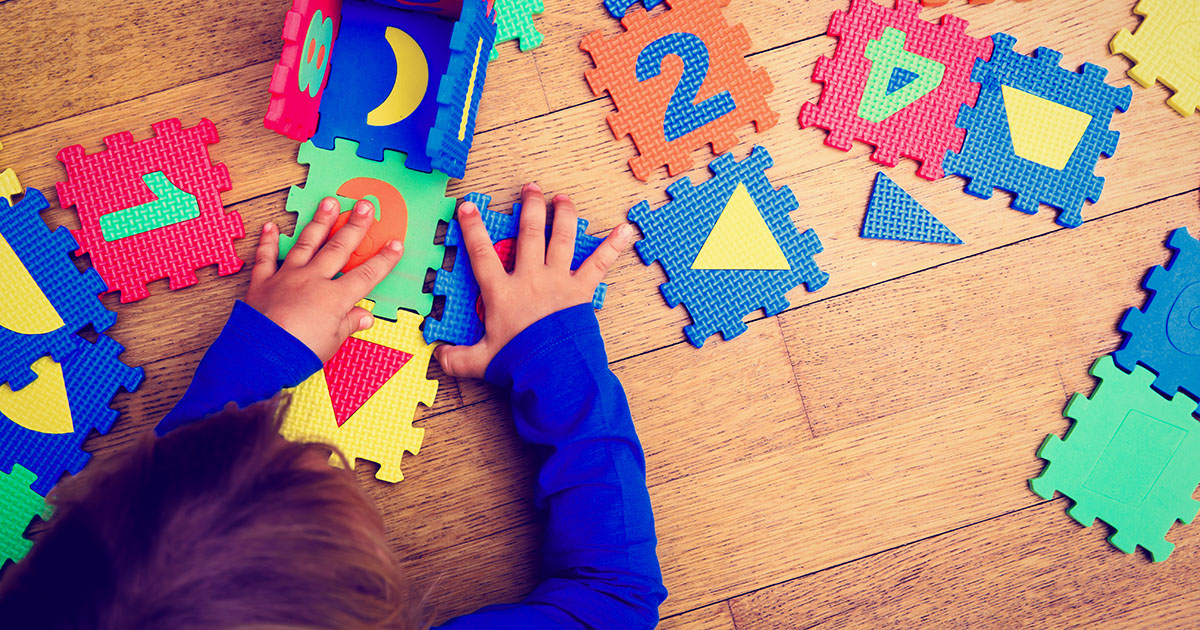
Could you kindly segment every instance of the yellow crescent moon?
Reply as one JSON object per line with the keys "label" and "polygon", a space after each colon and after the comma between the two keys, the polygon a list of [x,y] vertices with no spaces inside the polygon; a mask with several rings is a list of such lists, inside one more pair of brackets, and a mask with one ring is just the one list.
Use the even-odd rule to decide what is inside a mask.
{"label": "yellow crescent moon", "polygon": [[428,63],[422,50],[415,40],[404,31],[394,27],[387,27],[385,37],[392,49],[396,60],[397,75],[391,91],[385,100],[367,115],[367,124],[371,126],[390,126],[403,120],[413,113],[421,103],[428,86]]}

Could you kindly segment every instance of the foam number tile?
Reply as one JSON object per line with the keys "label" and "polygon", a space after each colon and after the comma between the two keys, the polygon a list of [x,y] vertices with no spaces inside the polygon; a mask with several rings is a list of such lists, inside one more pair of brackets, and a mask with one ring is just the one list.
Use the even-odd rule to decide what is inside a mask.
{"label": "foam number tile", "polygon": [[19,465],[15,465],[11,473],[0,472],[0,568],[10,561],[20,561],[32,547],[32,542],[24,537],[24,533],[34,517],[48,518],[50,511],[43,497],[29,488],[35,480],[33,473]]}
{"label": "foam number tile", "polygon": [[1089,373],[1101,380],[1089,398],[1075,393],[1063,413],[1075,422],[1064,438],[1048,435],[1036,455],[1048,462],[1040,477],[1029,480],[1032,490],[1044,499],[1052,499],[1057,490],[1073,501],[1069,516],[1087,528],[1099,517],[1115,529],[1108,541],[1123,552],[1132,553],[1138,545],[1148,550],[1155,562],[1167,559],[1175,547],[1164,538],[1175,521],[1191,522],[1200,507],[1192,495],[1200,481],[1200,424],[1193,415],[1198,403],[1183,393],[1165,399],[1150,387],[1155,375],[1140,366],[1127,374],[1115,365],[1111,356],[1105,355],[1096,360]]}
{"label": "foam number tile", "polygon": [[[294,390],[291,406],[281,428],[284,437],[296,441],[320,442],[339,448],[353,468],[357,459],[365,459],[380,464],[376,477],[382,481],[397,482],[402,480],[401,459],[405,452],[418,454],[425,429],[412,427],[417,404],[432,405],[436,396],[438,382],[425,378],[433,348],[425,342],[419,329],[422,317],[402,311],[395,322],[377,319],[373,326],[350,337],[324,367]],[[372,303],[365,301],[358,305],[370,309]],[[331,463],[338,463],[337,457],[331,457]]]}
{"label": "foam number tile", "polygon": [[92,430],[106,434],[118,415],[108,405],[118,390],[134,391],[143,379],[143,369],[128,366],[119,360],[124,348],[111,338],[101,335],[95,343],[81,341],[73,352],[60,362],[48,357],[39,358],[32,367],[38,378],[23,389],[14,392],[8,385],[0,385],[0,472],[10,472],[17,463],[38,476],[31,488],[43,497],[55,485],[62,473],[78,473],[91,457],[81,446]]}
{"label": "foam number tile", "polygon": [[122,303],[148,297],[147,283],[166,277],[171,291],[196,284],[196,269],[215,264],[219,275],[230,275],[241,269],[243,262],[234,250],[233,241],[246,236],[241,218],[236,211],[225,212],[220,193],[232,187],[227,167],[211,163],[207,146],[219,140],[215,126],[207,118],[191,128],[183,128],[178,118],[153,124],[154,136],[136,143],[128,131],[104,138],[105,150],[89,155],[80,144],[62,149],[57,156],[66,168],[68,179],[56,185],[62,207],[75,206],[82,228],[72,232],[79,244],[79,253],[89,254],[92,264],[111,291],[119,291]]}
{"label": "foam number tile", "polygon": [[104,281],[91,269],[81,273],[72,262],[70,254],[78,245],[65,226],[51,231],[39,216],[49,205],[40,190],[29,188],[16,206],[10,207],[5,200],[0,200],[0,280],[6,295],[4,306],[0,311],[0,384],[9,383],[11,388],[19,390],[33,381],[36,375],[30,367],[39,357],[48,356],[61,362],[83,342],[75,333],[89,326],[98,333],[108,329],[116,322],[116,314],[104,307],[97,296],[105,291]]}
{"label": "foam number tile", "polygon": [[818,236],[810,229],[802,233],[794,225],[789,214],[799,206],[789,187],[773,188],[764,171],[774,163],[765,148],[759,146],[744,160],[738,163],[731,154],[724,154],[709,164],[714,177],[694,187],[687,176],[674,182],[666,189],[673,201],[653,212],[645,200],[629,211],[629,219],[640,227],[645,237],[635,245],[644,264],[661,263],[669,280],[659,288],[670,308],[684,303],[693,322],[683,329],[688,340],[699,348],[709,336],[720,332],[727,341],[747,330],[743,318],[761,307],[767,316],[774,316],[790,306],[785,293],[803,283],[810,292],[825,286],[829,277],[812,258],[823,249]]}
{"label": "foam number tile", "polygon": [[545,9],[543,0],[495,0],[497,32],[494,46],[490,53],[490,58],[495,60],[498,56],[499,43],[518,40],[519,50],[523,52],[537,47],[543,42],[543,36],[536,28],[533,22],[533,16],[542,13]]}
{"label": "foam number tile", "polygon": [[974,106],[963,105],[956,124],[968,132],[960,151],[946,155],[946,172],[970,179],[965,191],[977,197],[990,198],[995,187],[1013,193],[1012,208],[1029,214],[1036,213],[1042,203],[1058,209],[1057,223],[1073,228],[1081,225],[1084,201],[1097,202],[1105,180],[1093,173],[1100,157],[1114,154],[1120,134],[1109,127],[1115,110],[1126,111],[1131,101],[1132,87],[1117,88],[1104,82],[1107,69],[1085,62],[1078,73],[1060,67],[1061,53],[1047,48],[1038,48],[1031,57],[1014,52],[1015,39],[1005,33],[993,34],[993,53],[989,61],[977,61],[971,79],[981,84],[979,96]]}
{"label": "foam number tile", "polygon": [[1166,103],[1181,115],[1190,116],[1200,105],[1200,4],[1193,0],[1140,0],[1133,11],[1144,18],[1133,34],[1123,28],[1110,42],[1110,50],[1115,54],[1122,54],[1136,63],[1127,74],[1144,87],[1150,87],[1156,80],[1175,92]]}
{"label": "foam number tile", "polygon": [[341,0],[293,0],[292,7],[286,14],[282,34],[284,45],[280,60],[274,68],[269,86],[270,102],[264,121],[266,127],[298,141],[304,141],[311,137],[317,126],[319,107],[328,76],[333,45],[337,37],[341,11]]}
{"label": "foam number tile", "polygon": [[[460,224],[456,220],[450,223],[445,242],[446,246],[458,248],[452,269],[438,269],[433,289],[434,296],[445,296],[441,318],[430,317],[426,319],[423,332],[426,342],[442,341],[458,345],[472,345],[484,336],[483,307],[479,287],[464,246]],[[493,243],[493,247],[507,271],[511,272],[515,262],[516,245],[522,204],[515,203],[511,214],[489,210],[491,197],[480,193],[468,193],[464,199],[478,207],[484,224]],[[571,269],[577,269],[603,240],[585,233],[589,222],[578,218]],[[607,284],[601,283],[594,292],[592,303],[595,309],[602,308],[607,291]]]}
{"label": "foam number tile", "polygon": [[607,120],[617,140],[630,135],[640,153],[628,161],[635,176],[645,181],[655,169],[665,165],[672,176],[692,166],[692,151],[708,143],[715,153],[727,151],[737,143],[737,130],[753,121],[759,133],[773,126],[778,119],[765,100],[774,87],[764,69],[751,67],[742,56],[750,47],[749,36],[744,25],[729,26],[721,12],[729,0],[667,0],[670,9],[651,18],[640,6],[630,9],[621,20],[625,32],[607,39],[599,31],[588,34],[579,46],[590,54],[596,67],[585,74],[594,95],[610,94],[618,111],[609,115]]}
{"label": "foam number tile", "polygon": [[871,0],[851,0],[850,10],[833,12],[826,34],[839,38],[834,57],[817,59],[812,79],[824,85],[819,101],[802,105],[799,120],[801,127],[817,127],[829,130],[824,144],[847,152],[857,139],[875,146],[871,159],[887,166],[895,166],[902,156],[921,162],[916,174],[927,179],[939,179],[943,174],[943,159],[947,151],[960,148],[965,133],[954,125],[960,105],[974,103],[978,89],[969,76],[975,59],[989,57],[992,42],[965,35],[966,21],[947,15],[937,24],[919,19],[920,5],[910,0],[896,0],[892,9]]}
{"label": "foam number tile", "polygon": [[356,155],[357,143],[338,139],[334,151],[321,150],[309,142],[300,147],[298,162],[309,165],[308,179],[303,187],[294,186],[289,193],[286,209],[297,214],[297,226],[292,236],[283,236],[280,240],[280,255],[285,256],[290,250],[303,227],[310,222],[321,200],[328,196],[336,196],[341,203],[342,212],[334,229],[344,225],[355,202],[360,199],[369,199],[376,209],[376,222],[351,257],[346,272],[376,253],[392,238],[404,243],[404,255],[394,269],[368,296],[376,303],[376,316],[394,320],[397,309],[409,309],[426,316],[432,308],[433,295],[422,291],[428,270],[442,267],[445,246],[435,244],[434,239],[440,222],[450,222],[455,200],[444,196],[449,177],[439,172],[427,173],[406,169],[406,157],[394,151],[386,151],[381,161],[367,160]]}
{"label": "foam number tile", "polygon": [[[13,204],[13,198],[22,192],[23,188],[14,171],[10,168],[0,172],[0,198],[6,199],[10,206]],[[0,143],[0,150],[3,150],[3,145]]]}

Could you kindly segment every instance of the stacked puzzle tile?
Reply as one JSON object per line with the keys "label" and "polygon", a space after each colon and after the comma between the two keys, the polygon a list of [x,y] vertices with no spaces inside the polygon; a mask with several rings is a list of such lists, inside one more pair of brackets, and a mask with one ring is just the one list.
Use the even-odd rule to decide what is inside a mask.
{"label": "stacked puzzle tile", "polygon": [[1157,561],[1165,560],[1175,547],[1164,538],[1176,520],[1189,524],[1200,509],[1200,503],[1191,497],[1200,483],[1200,418],[1196,415],[1200,386],[1200,243],[1184,227],[1172,231],[1167,243],[1174,253],[1168,265],[1151,268],[1142,285],[1151,292],[1143,309],[1129,308],[1119,325],[1126,338],[1118,352],[1098,358],[1090,370],[1100,381],[1090,398],[1075,393],[1063,413],[1075,422],[1063,438],[1050,434],[1036,453],[1048,463],[1040,476],[1029,481],[1034,492],[1048,500],[1058,491],[1074,502],[1068,513],[1083,526],[1091,526],[1098,517],[1115,530],[1108,541],[1127,554],[1142,546]]}
{"label": "stacked puzzle tile", "polygon": [[[358,199],[369,199],[376,208],[376,221],[343,272],[357,266],[394,238],[404,243],[404,257],[368,297],[376,326],[350,338],[320,372],[296,389],[294,406],[282,429],[286,436],[336,445],[352,462],[360,457],[380,464],[378,479],[399,482],[401,455],[418,451],[424,431],[411,426],[417,404],[433,405],[438,382],[425,378],[431,351],[419,328],[433,308],[433,294],[424,290],[429,271],[443,267],[444,246],[434,242],[440,225],[451,221],[455,200],[444,196],[450,178],[464,175],[490,55],[497,37],[496,10],[489,0],[440,0],[419,3],[402,0],[295,0],[284,21],[284,53],[272,76],[266,126],[302,143],[297,161],[309,167],[306,183],[289,191],[287,210],[297,215],[296,232],[281,239],[281,255],[286,255],[324,197],[335,196],[347,213]],[[342,214],[335,230],[350,216]]]}
{"label": "stacked puzzle tile", "polygon": [[1034,214],[1042,203],[1058,209],[1058,223],[1072,228],[1082,224],[1083,203],[1098,201],[1105,180],[1093,173],[1099,158],[1113,155],[1120,134],[1109,129],[1114,111],[1124,111],[1131,101],[1131,88],[1115,88],[1105,83],[1106,69],[1085,63],[1077,73],[1060,67],[1061,53],[1041,47],[1031,57],[1014,52],[1015,39],[1001,32],[983,40],[966,35],[967,22],[947,14],[937,24],[920,19],[921,6],[913,0],[896,0],[892,8],[867,0],[851,0],[850,9],[833,13],[827,34],[839,38],[834,57],[818,58],[812,79],[824,85],[820,100],[801,107],[800,125],[827,129],[826,145],[848,151],[857,139],[876,146],[870,159],[892,167],[904,156],[922,163],[916,174],[931,181],[949,173],[968,178],[967,193],[987,199],[996,188],[1013,193],[1012,208]]}
{"label": "stacked puzzle tile", "polygon": [[[143,377],[142,369],[126,366],[119,358],[124,348],[104,333],[115,323],[116,315],[103,306],[97,296],[105,291],[105,283],[92,268],[81,274],[70,257],[78,242],[65,227],[51,231],[39,216],[49,205],[40,191],[29,188],[15,206],[0,198],[0,279],[9,298],[0,313],[0,494],[0,562],[20,559],[30,546],[22,534],[33,517],[47,515],[43,499],[64,473],[78,473],[91,457],[81,446],[91,431],[107,432],[118,415],[108,405],[119,389],[134,391]],[[92,343],[78,333],[89,327],[98,339]]]}

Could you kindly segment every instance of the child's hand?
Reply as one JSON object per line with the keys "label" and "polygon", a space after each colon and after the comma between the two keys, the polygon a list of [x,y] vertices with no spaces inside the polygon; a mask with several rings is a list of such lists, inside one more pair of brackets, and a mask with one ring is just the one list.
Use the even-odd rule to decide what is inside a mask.
{"label": "child's hand", "polygon": [[540,188],[532,183],[524,186],[515,264],[512,273],[505,272],[476,207],[470,203],[460,204],[457,214],[461,227],[465,248],[481,290],[485,336],[473,346],[439,345],[433,354],[449,375],[482,378],[491,360],[506,344],[527,327],[545,317],[568,307],[591,302],[595,289],[632,238],[632,226],[620,224],[576,271],[571,270],[577,227],[577,213],[571,201],[564,195],[553,197],[554,217],[551,237],[547,246],[545,231],[547,212],[545,199]]}
{"label": "child's hand", "polygon": [[356,306],[394,267],[401,258],[403,248],[399,241],[391,240],[375,255],[339,278],[332,279],[346,264],[374,221],[374,209],[369,201],[358,201],[347,223],[325,242],[341,210],[336,199],[326,197],[320,204],[312,220],[303,230],[281,266],[277,264],[279,252],[279,230],[273,222],[264,224],[251,275],[251,282],[244,301],[304,343],[324,362],[330,359],[347,337],[372,325],[373,317],[369,312]]}

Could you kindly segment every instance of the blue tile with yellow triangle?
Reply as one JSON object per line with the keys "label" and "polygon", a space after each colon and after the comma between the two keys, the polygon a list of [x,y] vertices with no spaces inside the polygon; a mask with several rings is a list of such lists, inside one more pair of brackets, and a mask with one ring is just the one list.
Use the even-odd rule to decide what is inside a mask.
{"label": "blue tile with yellow triangle", "polygon": [[803,284],[812,292],[827,284],[829,276],[818,267],[813,257],[823,249],[814,230],[799,232],[789,214],[799,206],[789,187],[774,188],[764,172],[774,163],[766,148],[757,145],[746,159],[739,162],[730,154],[721,155],[708,165],[714,177],[696,186],[685,176],[666,188],[673,201],[653,211],[645,200],[629,210],[629,219],[640,227],[645,238],[635,245],[645,265],[660,262],[669,280],[659,287],[670,308],[684,303],[693,322],[683,329],[688,341],[700,348],[708,337],[719,332],[727,341],[747,330],[742,318],[761,308],[770,317],[788,308],[787,292]]}

